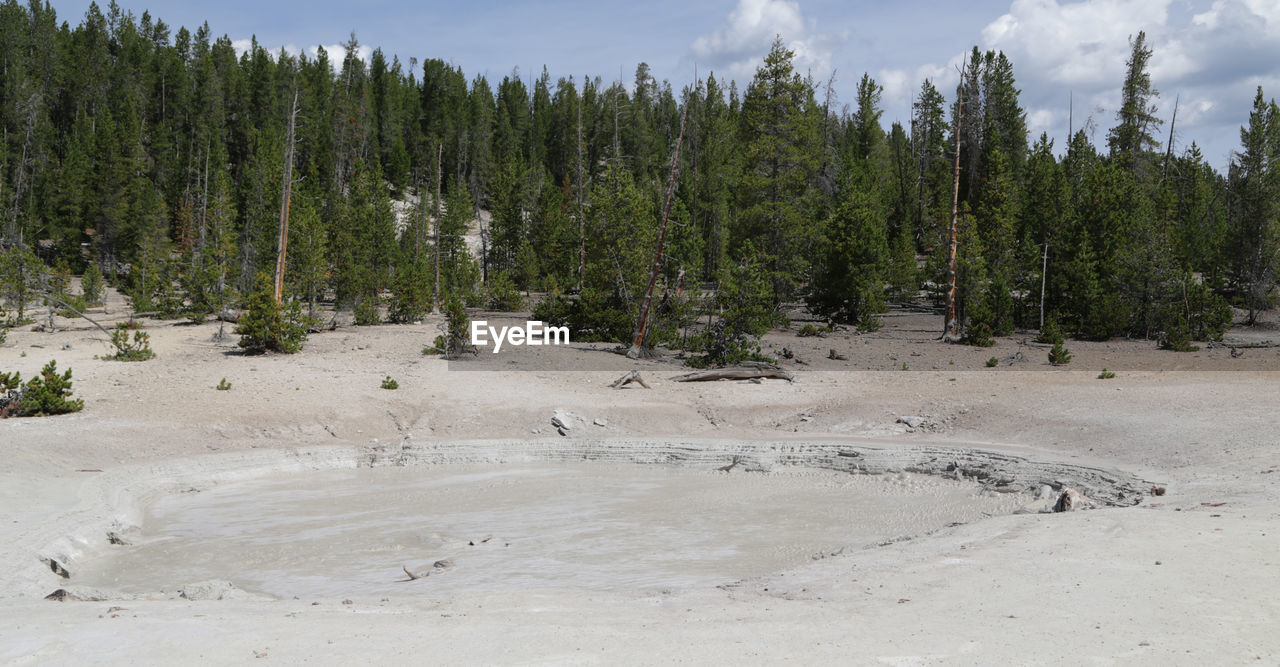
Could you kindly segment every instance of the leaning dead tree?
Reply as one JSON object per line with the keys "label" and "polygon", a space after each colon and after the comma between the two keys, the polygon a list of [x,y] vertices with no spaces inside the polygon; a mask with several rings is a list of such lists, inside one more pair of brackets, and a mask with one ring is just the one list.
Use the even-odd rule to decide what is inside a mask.
{"label": "leaning dead tree", "polygon": [[441,184],[442,178],[441,171],[443,143],[438,146],[438,151],[435,175],[436,187],[434,206],[435,211],[434,232],[434,242],[435,246],[434,261],[433,310],[440,310],[440,298],[439,294],[440,286],[441,239],[440,235],[441,219]]}
{"label": "leaning dead tree", "polygon": [[273,294],[276,304],[280,305],[282,301],[284,277],[286,262],[290,203],[293,180],[292,176],[295,147],[295,135],[296,119],[299,112],[298,101],[298,92],[295,84],[295,94],[291,108],[286,138],[283,174],[282,200],[278,238],[278,250],[274,281],[274,290]]}
{"label": "leaning dead tree", "polygon": [[[959,327],[956,315],[957,255],[958,237],[958,204],[960,173],[960,152],[963,106],[963,93],[957,95],[955,138],[956,143],[955,152],[953,184],[953,203],[950,227],[950,236],[948,274],[948,286],[946,298],[946,312],[942,339],[947,342],[956,342],[960,340]],[[960,70],[961,85],[964,85],[964,69]]]}
{"label": "leaning dead tree", "polygon": [[651,308],[652,296],[662,264],[665,240],[677,177],[687,114],[687,105],[681,116],[680,129],[674,152],[660,227],[651,270],[631,348],[627,351],[626,356],[633,359],[647,356],[643,343],[646,335]]}

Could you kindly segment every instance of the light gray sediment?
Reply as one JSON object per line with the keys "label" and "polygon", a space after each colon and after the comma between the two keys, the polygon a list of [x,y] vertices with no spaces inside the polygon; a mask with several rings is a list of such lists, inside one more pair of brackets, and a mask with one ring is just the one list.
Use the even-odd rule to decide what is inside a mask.
{"label": "light gray sediment", "polygon": [[1139,504],[1152,484],[1120,470],[1058,462],[1037,461],[1023,456],[981,449],[949,446],[879,446],[843,443],[801,443],[786,441],[695,440],[654,442],[650,440],[573,440],[564,439],[533,441],[470,441],[426,444],[406,442],[366,446],[360,464],[369,466],[547,461],[655,464],[709,468],[728,465],[737,459],[739,468],[764,472],[777,467],[795,466],[865,474],[907,472],[973,481],[995,491],[1010,492],[1034,491],[1045,484],[1056,489],[1071,486],[1098,502],[1112,507]]}
{"label": "light gray sediment", "polygon": [[78,485],[75,502],[36,525],[14,525],[7,545],[0,548],[0,597],[45,595],[74,584],[77,562],[109,546],[109,536],[140,525],[144,508],[160,496],[226,482],[250,479],[272,473],[364,467],[547,462],[646,464],[712,469],[734,464],[734,471],[766,471],[788,467],[803,467],[861,474],[909,472],[973,481],[989,489],[1004,492],[1034,492],[1045,484],[1055,488],[1070,486],[1104,505],[1125,506],[1140,503],[1151,483],[1120,470],[1035,459],[1024,456],[978,448],[884,444],[856,444],[846,441],[816,442],[716,439],[601,439],[558,438],[533,440],[472,440],[441,442],[398,442],[348,446],[299,447],[226,453],[109,469]]}

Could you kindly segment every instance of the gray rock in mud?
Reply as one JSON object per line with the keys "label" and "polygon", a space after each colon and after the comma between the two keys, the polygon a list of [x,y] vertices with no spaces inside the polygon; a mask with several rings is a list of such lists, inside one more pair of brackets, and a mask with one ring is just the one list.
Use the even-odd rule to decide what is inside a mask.
{"label": "gray rock in mud", "polygon": [[918,428],[924,425],[926,421],[924,417],[913,415],[906,416],[899,416],[896,422],[904,424],[910,428]]}
{"label": "gray rock in mud", "polygon": [[1064,512],[1073,511],[1081,509],[1091,509],[1096,507],[1096,503],[1091,500],[1073,488],[1065,487],[1059,497],[1053,508],[1053,512]]}
{"label": "gray rock in mud", "polygon": [[556,410],[551,419],[551,424],[562,431],[569,431],[573,429],[573,424],[576,420],[576,416],[565,410]]}
{"label": "gray rock in mud", "polygon": [[234,597],[233,593],[239,589],[229,581],[216,579],[184,585],[180,592],[180,597],[191,601],[204,600],[221,600],[227,597]]}

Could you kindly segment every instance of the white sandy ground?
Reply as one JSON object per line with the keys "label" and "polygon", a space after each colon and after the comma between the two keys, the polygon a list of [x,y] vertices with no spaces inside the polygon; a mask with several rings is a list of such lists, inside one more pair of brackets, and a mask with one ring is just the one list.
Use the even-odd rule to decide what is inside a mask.
{"label": "white sandy ground", "polygon": [[[346,329],[315,336],[297,356],[241,357],[209,339],[217,325],[150,327],[158,359],[133,365],[93,359],[108,350],[95,331],[15,332],[0,350],[0,367],[32,374],[51,357],[74,369],[75,392],[87,402],[81,414],[0,423],[0,664],[313,662],[325,664],[532,663],[1153,664],[1280,664],[1280,404],[1276,372],[1122,372],[1115,380],[1096,380],[1097,368],[1003,372],[948,368],[935,372],[810,372],[793,382],[679,384],[669,367],[640,363],[653,389],[610,390],[606,384],[621,373],[459,372],[417,352],[436,332],[431,322],[415,326]],[[660,462],[673,443],[689,443],[687,466],[703,470],[728,463],[734,453],[861,447],[903,456],[927,446],[966,452],[978,448],[1035,461],[1084,465],[1167,486],[1169,494],[1133,506],[1060,514],[1003,515],[916,534],[746,579],[660,590],[557,587],[478,592],[432,592],[430,577],[401,594],[271,599],[241,593],[221,600],[143,599],[53,602],[42,596],[77,584],[76,571],[109,548],[107,531],[132,535],[148,503],[169,494],[277,473],[395,463],[540,461],[548,451],[603,451],[611,466],[628,459]],[[583,417],[564,439],[548,423],[557,408]],[[900,415],[924,415],[930,425],[912,431],[895,421]],[[72,578],[57,577],[41,559],[57,559]],[[401,384],[398,392],[378,389],[388,373]],[[230,391],[213,390],[223,376],[234,385]]]}

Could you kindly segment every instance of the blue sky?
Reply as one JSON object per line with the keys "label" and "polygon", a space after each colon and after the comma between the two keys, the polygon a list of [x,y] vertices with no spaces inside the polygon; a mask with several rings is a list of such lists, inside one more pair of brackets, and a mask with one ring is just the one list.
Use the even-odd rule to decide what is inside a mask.
{"label": "blue sky", "polygon": [[[1176,150],[1196,140],[1211,163],[1223,169],[1239,140],[1257,84],[1269,97],[1280,95],[1280,0],[972,0],[966,3],[901,0],[897,3],[824,0],[748,0],[612,2],[608,0],[425,2],[248,2],[192,3],[169,0],[121,0],[121,7],[138,15],[147,10],[170,25],[194,27],[207,20],[214,33],[244,44],[253,35],[267,48],[311,49],[317,44],[336,47],[353,31],[361,43],[401,58],[441,58],[461,66],[469,77],[482,72],[499,79],[518,66],[523,76],[537,75],[545,64],[552,77],[588,75],[629,82],[639,61],[649,63],[655,76],[679,87],[710,71],[746,84],[777,33],[797,52],[798,65],[824,84],[834,70],[839,101],[851,103],[856,82],[865,71],[885,87],[883,124],[909,120],[911,98],[927,76],[950,98],[957,78],[954,67],[972,46],[1002,50],[1011,57],[1032,132],[1047,131],[1061,149],[1067,132],[1068,98],[1074,97],[1076,127],[1092,119],[1095,143],[1105,148],[1106,130],[1113,124],[1130,36],[1144,29],[1154,52],[1150,69],[1166,134],[1175,98],[1179,98]],[[52,0],[61,19],[78,24],[89,2]]]}

